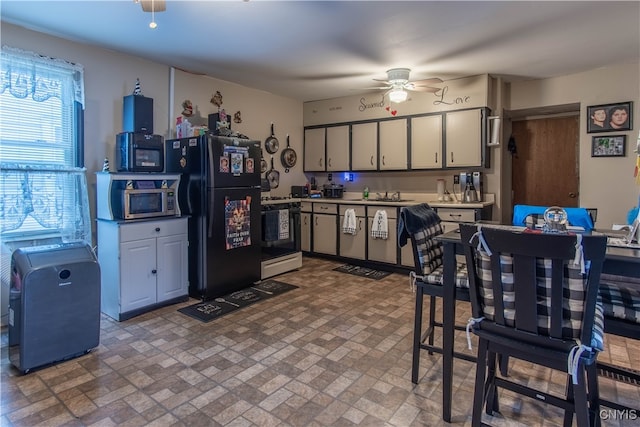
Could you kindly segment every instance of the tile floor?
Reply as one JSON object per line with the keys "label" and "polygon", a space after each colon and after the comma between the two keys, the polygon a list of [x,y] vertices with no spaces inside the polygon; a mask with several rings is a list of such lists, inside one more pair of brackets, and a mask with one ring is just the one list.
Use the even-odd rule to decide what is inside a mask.
{"label": "tile floor", "polygon": [[[303,269],[275,278],[300,288],[259,303],[205,324],[177,312],[177,308],[197,301],[165,307],[120,323],[102,316],[100,346],[87,355],[21,376],[9,363],[7,353],[7,328],[2,328],[1,425],[6,426],[368,426],[432,426],[449,425],[441,420],[441,356],[422,354],[419,385],[410,382],[414,298],[406,275],[394,274],[378,281],[332,271],[340,263],[314,258],[305,258]],[[557,409],[504,392],[500,395],[503,415],[484,419],[496,426],[561,426],[562,414]],[[470,412],[475,368],[470,362],[455,360],[453,425],[470,425]],[[607,336],[608,350],[600,359],[638,368],[639,342]],[[565,376],[519,362],[510,363],[512,376],[526,378],[530,384],[552,382],[550,388],[562,391]],[[640,401],[640,387],[603,379],[601,383],[602,394],[630,403]],[[460,303],[457,317],[462,324],[469,316],[468,306]],[[604,426],[640,425],[640,421],[605,421]],[[463,333],[455,341],[461,350],[466,343]]]}

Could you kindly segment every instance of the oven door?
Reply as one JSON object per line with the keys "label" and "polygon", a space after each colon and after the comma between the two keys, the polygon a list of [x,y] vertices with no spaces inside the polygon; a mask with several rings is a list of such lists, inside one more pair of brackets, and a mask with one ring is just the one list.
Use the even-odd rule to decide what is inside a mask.
{"label": "oven door", "polygon": [[263,261],[289,255],[301,251],[301,222],[300,207],[299,203],[280,203],[276,204],[263,205],[261,209],[262,225],[261,252]]}

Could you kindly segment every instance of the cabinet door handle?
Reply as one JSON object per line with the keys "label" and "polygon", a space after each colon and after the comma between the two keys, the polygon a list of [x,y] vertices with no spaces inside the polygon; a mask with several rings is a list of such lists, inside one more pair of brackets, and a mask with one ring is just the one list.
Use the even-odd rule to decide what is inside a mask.
{"label": "cabinet door handle", "polygon": [[359,219],[359,223],[358,224],[360,232],[362,229],[362,219]]}
{"label": "cabinet door handle", "polygon": [[385,161],[385,157],[383,154],[382,159],[382,164],[385,165],[386,165]]}
{"label": "cabinet door handle", "polygon": [[160,232],[161,228],[160,230],[160,227],[156,227],[155,230],[156,232]]}
{"label": "cabinet door handle", "polygon": [[373,156],[372,155],[370,159],[370,163],[373,167],[374,162],[373,164]]}
{"label": "cabinet door handle", "polygon": [[315,224],[317,227],[318,223],[318,217],[315,217]]}
{"label": "cabinet door handle", "polygon": [[321,168],[322,164],[322,158],[320,158],[319,161],[319,163],[318,163]]}
{"label": "cabinet door handle", "polygon": [[331,164],[331,160],[329,157],[328,162],[328,166],[331,167],[332,165]]}
{"label": "cabinet door handle", "polygon": [[157,271],[158,270],[154,269],[150,272],[155,275],[157,272]]}
{"label": "cabinet door handle", "polygon": [[438,163],[438,154],[436,151],[435,156],[435,163]]}
{"label": "cabinet door handle", "polygon": [[450,214],[448,215],[452,218],[461,218],[462,215],[460,214]]}
{"label": "cabinet door handle", "polygon": [[451,159],[451,163],[455,163],[454,158],[453,152],[451,152],[451,157],[450,155]]}
{"label": "cabinet door handle", "polygon": [[304,224],[307,225],[308,223],[307,219],[309,218],[305,217],[304,218]]}

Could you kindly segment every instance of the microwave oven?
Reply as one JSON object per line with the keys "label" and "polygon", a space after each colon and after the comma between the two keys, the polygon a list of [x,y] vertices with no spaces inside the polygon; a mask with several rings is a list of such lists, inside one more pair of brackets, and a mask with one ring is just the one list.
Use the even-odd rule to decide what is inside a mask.
{"label": "microwave oven", "polygon": [[116,156],[116,160],[117,170],[121,172],[154,172],[156,173],[164,171],[164,143],[162,135],[157,135],[129,132],[117,133]]}
{"label": "microwave oven", "polygon": [[121,189],[121,208],[122,208],[120,217],[125,220],[132,219],[138,219],[162,216],[171,216],[176,215],[176,199],[174,190],[167,188],[151,188],[147,189]]}

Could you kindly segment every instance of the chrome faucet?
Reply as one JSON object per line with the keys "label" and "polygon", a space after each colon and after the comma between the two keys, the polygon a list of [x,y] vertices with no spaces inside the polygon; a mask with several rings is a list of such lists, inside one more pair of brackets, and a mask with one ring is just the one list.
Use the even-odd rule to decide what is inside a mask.
{"label": "chrome faucet", "polygon": [[393,201],[397,201],[401,199],[400,191],[397,191],[392,194],[391,199]]}

